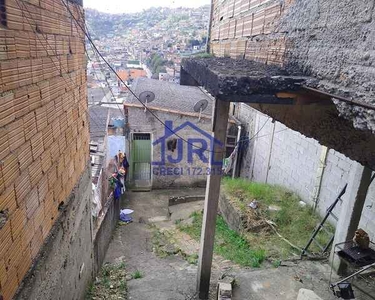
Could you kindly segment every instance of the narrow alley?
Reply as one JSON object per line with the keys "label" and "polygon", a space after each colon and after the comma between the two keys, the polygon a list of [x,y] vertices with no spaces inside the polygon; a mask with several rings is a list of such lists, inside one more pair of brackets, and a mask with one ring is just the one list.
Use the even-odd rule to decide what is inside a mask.
{"label": "narrow alley", "polygon": [[194,193],[195,189],[188,189],[181,191],[172,190],[168,191],[158,191],[150,193],[135,193],[130,192],[125,195],[125,200],[122,201],[122,207],[134,210],[133,219],[133,224],[118,226],[106,255],[105,262],[114,263],[125,258],[126,269],[129,274],[138,271],[142,273],[142,278],[128,281],[128,299],[136,300],[153,299],[180,300],[195,299],[195,287],[197,267],[190,264],[182,258],[178,256],[169,256],[165,258],[158,257],[153,251],[152,235],[153,236],[152,222],[166,220],[169,214],[168,209],[168,196],[175,195],[179,193],[184,194],[187,192]]}

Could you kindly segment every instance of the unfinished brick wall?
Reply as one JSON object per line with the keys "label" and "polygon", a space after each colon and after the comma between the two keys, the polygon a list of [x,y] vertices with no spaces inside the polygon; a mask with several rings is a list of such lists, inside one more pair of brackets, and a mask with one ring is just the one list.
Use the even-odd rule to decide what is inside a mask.
{"label": "unfinished brick wall", "polygon": [[[88,144],[89,138],[87,112],[86,77],[86,67],[84,45],[84,35],[78,29],[60,0],[6,0],[7,25],[0,27],[0,209],[2,217],[0,222],[0,294],[7,300],[12,298],[37,255],[57,218],[59,205],[64,203],[85,169],[89,158]],[[78,19],[83,17],[83,8],[77,4],[69,3],[70,8]]]}
{"label": "unfinished brick wall", "polygon": [[211,52],[218,56],[225,56],[240,59],[244,58],[272,64],[283,65],[285,57],[287,44],[286,39],[284,34],[262,41],[255,37],[262,35],[268,35],[276,31],[276,25],[287,8],[291,1],[259,0],[213,0],[213,12],[211,30]]}
{"label": "unfinished brick wall", "polygon": [[[211,52],[217,56],[225,56],[240,59],[244,58],[270,64],[274,64],[282,66],[293,71],[303,72],[307,75],[319,79],[319,88],[323,90],[360,101],[374,103],[375,92],[375,54],[373,50],[375,46],[375,0],[322,0],[213,0],[213,5],[211,31]],[[375,131],[374,111],[341,104],[337,107],[341,114],[352,121],[357,128]]]}

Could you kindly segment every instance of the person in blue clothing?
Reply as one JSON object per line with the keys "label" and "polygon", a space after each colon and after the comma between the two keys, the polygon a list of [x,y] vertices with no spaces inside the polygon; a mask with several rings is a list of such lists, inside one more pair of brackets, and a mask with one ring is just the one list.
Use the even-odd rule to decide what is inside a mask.
{"label": "person in blue clothing", "polygon": [[127,158],[126,154],[125,153],[123,158],[122,165],[123,169],[124,167],[125,173],[125,183],[126,181],[128,172],[130,165]]}
{"label": "person in blue clothing", "polygon": [[121,195],[122,195],[122,192],[123,184],[122,184],[120,179],[119,178],[120,174],[119,176],[118,174],[115,182],[114,197],[115,200],[120,199]]}

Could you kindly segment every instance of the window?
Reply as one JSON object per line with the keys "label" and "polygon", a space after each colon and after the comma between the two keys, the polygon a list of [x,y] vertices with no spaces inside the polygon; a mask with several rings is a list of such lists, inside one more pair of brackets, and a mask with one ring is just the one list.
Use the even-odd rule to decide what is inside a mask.
{"label": "window", "polygon": [[6,9],[5,4],[5,0],[0,0],[0,25],[3,26],[7,26]]}
{"label": "window", "polygon": [[133,136],[133,140],[151,140],[151,138],[150,134],[142,133],[134,133]]}

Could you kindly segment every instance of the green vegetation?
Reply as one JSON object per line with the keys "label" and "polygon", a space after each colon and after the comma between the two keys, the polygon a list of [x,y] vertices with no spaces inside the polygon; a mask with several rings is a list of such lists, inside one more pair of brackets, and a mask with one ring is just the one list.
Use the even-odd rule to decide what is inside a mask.
{"label": "green vegetation", "polygon": [[[266,257],[264,250],[254,248],[252,249],[247,240],[236,232],[230,229],[222,217],[220,215],[217,219],[214,251],[226,259],[230,260],[242,266],[259,267]],[[203,216],[201,212],[197,212],[192,215],[194,219],[192,225],[186,226],[179,226],[180,230],[187,233],[196,240],[200,240],[200,235],[202,223],[202,218]]]}
{"label": "green vegetation", "polygon": [[126,297],[127,286],[126,279],[126,267],[124,262],[117,264],[105,264],[102,269],[97,280],[89,286],[86,295],[86,300],[97,299],[125,299]]}
{"label": "green vegetation", "polygon": [[160,232],[156,227],[153,227],[153,235],[152,237],[153,251],[158,257],[165,258],[171,255],[172,255],[176,254],[174,248],[172,247],[167,247],[168,242],[168,238],[166,237],[164,233]]}
{"label": "green vegetation", "polygon": [[143,274],[138,270],[137,270],[131,275],[133,279],[139,279],[143,278]]}
{"label": "green vegetation", "polygon": [[199,255],[197,254],[194,254],[190,255],[186,255],[186,257],[185,258],[188,263],[193,265],[197,265],[198,263]]}
{"label": "green vegetation", "polygon": [[280,267],[282,262],[279,260],[276,260],[272,261],[272,263],[273,267],[277,268]]}
{"label": "green vegetation", "polygon": [[[320,219],[310,206],[303,207],[299,204],[300,198],[295,194],[282,187],[252,182],[242,179],[235,179],[223,178],[223,190],[228,196],[233,205],[239,209],[245,216],[255,210],[247,207],[251,202],[255,200],[259,202],[259,208],[255,211],[259,218],[273,222],[278,233],[297,247],[302,248],[306,245],[315,227],[319,223]],[[299,252],[277,236],[273,230],[270,230],[257,233],[252,232],[246,233],[246,238],[250,243],[250,245],[257,245],[261,248],[266,250],[268,256],[277,259],[284,259],[288,257],[293,253],[299,255]],[[329,237],[325,232],[321,232],[317,239],[320,244],[327,244]],[[314,244],[310,250],[318,252],[319,250]],[[329,230],[333,232],[333,227],[328,224]],[[274,207],[278,209],[268,209]]]}
{"label": "green vegetation", "polygon": [[[234,207],[241,212],[243,218],[250,228],[255,224],[258,230],[250,231],[240,234],[230,229],[223,218],[218,216],[216,224],[215,253],[242,266],[259,267],[263,261],[267,258],[275,269],[281,265],[281,260],[288,258],[293,255],[300,255],[299,251],[277,235],[275,230],[291,243],[299,248],[303,249],[320,219],[313,211],[311,207],[299,205],[300,198],[295,194],[281,187],[251,182],[241,179],[225,179],[223,181],[223,191]],[[185,226],[180,223],[178,228],[198,241],[200,237],[203,216],[201,212],[196,212],[192,215],[194,224]],[[318,237],[318,243],[326,245],[330,237],[325,232],[321,232]],[[247,206],[254,201],[258,201],[258,208],[255,210]],[[319,248],[314,248],[315,244],[310,250],[318,252]],[[273,224],[273,229],[269,224]],[[333,231],[333,227],[328,230]]]}
{"label": "green vegetation", "polygon": [[[165,231],[161,232],[160,230],[153,226],[154,231],[153,232],[153,236],[152,240],[153,246],[153,251],[158,257],[165,258],[169,256],[175,255],[179,255],[184,259],[190,264],[197,265],[198,261],[198,254],[194,253],[193,254],[189,254],[185,252],[177,246],[175,245],[174,240],[174,235],[173,231]],[[182,223],[180,222],[175,224],[178,225]]]}
{"label": "green vegetation", "polygon": [[147,63],[150,68],[151,68],[153,75],[154,76],[158,78],[159,77],[159,73],[166,73],[166,66],[170,65],[170,63],[166,60],[159,54],[157,53],[153,53]]}

